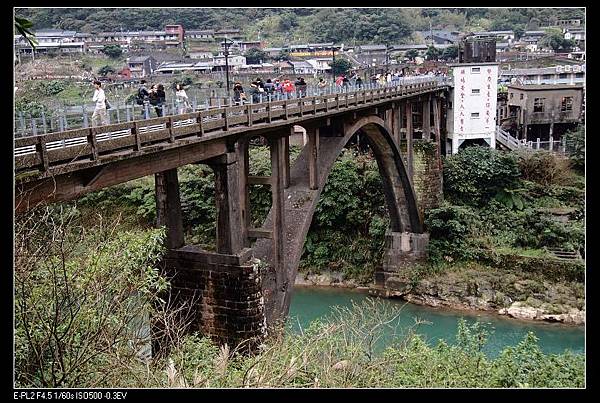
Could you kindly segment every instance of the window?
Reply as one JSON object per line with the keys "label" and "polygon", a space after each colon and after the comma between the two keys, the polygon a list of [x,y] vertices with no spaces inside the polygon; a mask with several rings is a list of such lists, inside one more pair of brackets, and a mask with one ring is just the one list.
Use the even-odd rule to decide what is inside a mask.
{"label": "window", "polygon": [[576,73],[575,76],[577,78],[582,78],[584,77],[584,73],[580,72],[581,73]]}
{"label": "window", "polygon": [[551,79],[553,78],[553,74],[544,74],[543,76],[542,74],[542,79]]}
{"label": "window", "polygon": [[534,109],[533,111],[534,113],[539,112],[544,112],[544,104],[545,98],[535,98],[534,101]]}
{"label": "window", "polygon": [[475,113],[471,113],[471,119],[478,119],[479,117],[479,113],[477,112]]}
{"label": "window", "polygon": [[474,95],[479,95],[480,93],[480,89],[472,89],[471,94]]}
{"label": "window", "polygon": [[448,109],[452,109],[452,103],[450,100],[448,103]]}
{"label": "window", "polygon": [[562,98],[561,107],[561,112],[571,112],[573,109],[573,97],[564,97]]}
{"label": "window", "polygon": [[563,73],[559,74],[559,79],[566,79],[568,75],[567,73]]}
{"label": "window", "polygon": [[478,67],[472,67],[471,69],[471,73],[474,74],[479,74],[480,72],[480,68]]}
{"label": "window", "polygon": [[524,99],[524,95],[522,92],[520,95],[520,100],[523,100]]}
{"label": "window", "polygon": [[509,95],[509,99],[510,97],[512,99],[514,95],[514,93],[510,93]]}

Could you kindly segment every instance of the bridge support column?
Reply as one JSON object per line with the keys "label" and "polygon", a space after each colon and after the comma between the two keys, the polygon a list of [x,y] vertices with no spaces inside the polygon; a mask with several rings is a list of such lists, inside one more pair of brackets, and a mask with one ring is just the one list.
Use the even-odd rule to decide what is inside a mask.
{"label": "bridge support column", "polygon": [[294,129],[291,125],[290,131],[289,135],[281,137],[281,141],[280,154],[281,152],[280,160],[282,164],[283,186],[284,188],[288,188],[290,183],[290,169],[289,146],[289,136],[290,135],[294,134]]}
{"label": "bridge support column", "polygon": [[428,96],[427,99],[423,101],[422,121],[423,139],[428,141],[431,137],[431,131],[430,122],[431,116],[430,99]]}
{"label": "bridge support column", "polygon": [[436,143],[436,157],[438,161],[439,168],[442,169],[441,156],[441,99],[438,97],[434,97],[433,100],[434,134],[434,139]]}
{"label": "bridge support column", "polygon": [[245,139],[241,139],[236,144],[236,153],[238,169],[237,171],[238,177],[239,224],[240,230],[241,246],[246,247],[250,247],[250,241],[248,237],[248,230],[251,224],[251,213],[250,206],[248,177],[249,175],[249,142]]}
{"label": "bridge support column", "polygon": [[284,213],[285,209],[284,188],[283,182],[284,173],[283,162],[281,156],[281,150],[282,142],[280,138],[272,138],[268,140],[270,144],[271,166],[272,171],[271,178],[272,210],[272,218],[273,226],[272,230],[273,252],[272,264],[276,274],[276,292],[281,292],[285,293],[287,287],[284,249],[285,241],[285,220]]}
{"label": "bridge support column", "polygon": [[429,239],[429,234],[425,233],[394,232],[388,231],[385,236],[385,252],[382,267],[376,270],[374,276],[375,285],[370,291],[370,293],[386,297],[397,296],[401,296],[410,291],[411,285],[411,281],[408,269],[417,262],[427,259],[427,251]]}
{"label": "bridge support column", "polygon": [[412,102],[407,101],[405,106],[406,124],[406,130],[407,152],[406,151],[407,159],[407,168],[408,176],[412,184],[413,178],[413,125]]}
{"label": "bridge support column", "polygon": [[176,168],[154,174],[155,176],[155,193],[157,213],[157,227],[166,226],[167,232],[166,246],[170,249],[175,249],[184,245],[184,235],[181,208],[179,186],[177,172]]}
{"label": "bridge support column", "polygon": [[309,172],[309,188],[312,190],[318,189],[318,152],[319,132],[319,128],[314,128],[307,130],[308,138],[308,148],[309,152],[308,156],[309,160],[308,164]]}
{"label": "bridge support column", "polygon": [[216,241],[217,253],[230,254],[234,254],[240,251],[242,247],[242,243],[241,232],[239,231],[240,213],[238,198],[239,198],[238,183],[239,177],[237,156],[235,152],[230,152],[207,163],[213,170],[215,177],[216,226]]}

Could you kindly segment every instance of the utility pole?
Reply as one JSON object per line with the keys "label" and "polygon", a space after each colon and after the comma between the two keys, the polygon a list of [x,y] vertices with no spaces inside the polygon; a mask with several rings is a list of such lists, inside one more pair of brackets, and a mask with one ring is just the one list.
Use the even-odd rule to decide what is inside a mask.
{"label": "utility pole", "polygon": [[227,95],[229,98],[230,92],[229,69],[228,59],[229,53],[229,49],[228,51],[230,45],[232,44],[227,41],[227,37],[226,36],[222,44],[224,48],[225,63],[226,71],[226,79]]}
{"label": "utility pole", "polygon": [[433,45],[433,41],[434,43],[433,39],[432,28],[431,16],[429,19],[430,33],[430,37],[432,47]]}
{"label": "utility pole", "polygon": [[332,48],[332,68],[331,70],[333,79],[335,80],[335,73],[334,69],[335,61],[335,45],[332,45],[331,50]]}
{"label": "utility pole", "polygon": [[386,54],[385,52],[386,60],[386,76],[389,72],[389,45],[390,44],[386,43]]}

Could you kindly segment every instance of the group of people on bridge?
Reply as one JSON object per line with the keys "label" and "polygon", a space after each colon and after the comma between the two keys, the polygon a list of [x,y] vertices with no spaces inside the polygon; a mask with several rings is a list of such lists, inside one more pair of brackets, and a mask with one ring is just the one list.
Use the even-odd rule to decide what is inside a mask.
{"label": "group of people on bridge", "polygon": [[[163,84],[155,84],[147,89],[145,80],[141,80],[135,99],[136,104],[143,106],[142,111],[142,117],[149,118],[149,110],[150,106],[154,108],[157,117],[164,117],[164,106],[166,103],[166,92]],[[96,80],[93,83],[95,90],[93,97],[93,102],[95,102],[94,111],[92,117],[92,127],[110,124],[109,123],[107,112],[111,107],[100,81]],[[175,103],[177,114],[182,114],[191,111],[192,107],[186,92],[182,84],[178,83],[175,86]]]}
{"label": "group of people on bridge", "polygon": [[[265,81],[258,77],[251,82],[247,92],[240,81],[236,81],[233,88],[232,104],[239,105],[247,103],[259,103],[266,100],[277,99],[303,98],[307,96],[308,84],[302,76],[293,81],[289,79],[270,78]],[[154,109],[157,117],[165,116],[166,102],[166,94],[164,85],[159,83],[152,85],[148,90],[146,81],[142,79],[134,99],[136,104],[142,106],[141,116],[146,119],[150,118],[150,110]],[[321,77],[316,85],[311,86],[312,95],[323,95],[329,92],[347,92],[350,88],[361,89],[365,86],[362,79],[355,71],[349,75],[345,74],[339,74],[332,83]],[[102,83],[97,80],[93,82],[95,89],[93,97],[95,104],[94,112],[92,116],[92,126],[109,125],[107,110],[111,107],[102,88]],[[370,86],[380,86],[401,85],[403,79],[418,77],[428,77],[443,76],[439,71],[422,74],[404,74],[397,70],[383,74],[377,74],[370,77]],[[191,112],[195,109],[191,104],[183,84],[176,82],[175,87],[174,109],[171,109],[172,113],[181,114]]]}
{"label": "group of people on bridge", "polygon": [[303,77],[298,77],[295,83],[288,79],[281,80],[278,78],[273,79],[268,78],[264,83],[260,77],[251,82],[248,93],[247,95],[240,81],[235,82],[233,89],[234,94],[233,99],[236,104],[241,104],[247,101],[251,98],[253,103],[261,102],[263,97],[272,97],[275,95],[280,94],[286,98],[292,98],[294,93],[298,97],[305,97],[306,95],[308,85]]}

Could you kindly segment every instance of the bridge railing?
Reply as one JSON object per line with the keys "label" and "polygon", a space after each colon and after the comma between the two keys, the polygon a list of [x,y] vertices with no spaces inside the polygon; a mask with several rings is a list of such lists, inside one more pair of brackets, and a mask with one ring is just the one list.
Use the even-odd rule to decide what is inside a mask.
{"label": "bridge railing", "polygon": [[203,137],[209,134],[213,137],[223,134],[227,135],[230,130],[249,128],[257,124],[284,121],[310,115],[317,115],[367,104],[381,102],[391,98],[427,92],[439,87],[438,81],[427,80],[409,80],[405,85],[373,86],[369,85],[360,90],[335,89],[316,96],[285,99],[239,105],[232,104],[189,113],[118,123],[96,127],[86,127],[16,138],[14,146],[15,166],[17,172],[34,169],[45,171],[51,166],[80,161],[97,161],[101,156],[115,152],[137,152],[160,143],[172,143],[181,138],[194,138]]}
{"label": "bridge railing", "polygon": [[517,139],[504,130],[499,127],[496,127],[496,140],[510,149],[513,150],[520,148],[527,148],[533,150],[546,150],[557,153],[566,154],[566,143],[564,137],[560,140],[554,140],[552,136],[546,142],[537,137],[536,141],[526,141]]}
{"label": "bridge railing", "polygon": [[[78,106],[66,106],[49,110],[40,110],[32,112],[15,111],[13,123],[14,138],[52,133],[81,128],[87,128],[91,126],[94,106],[82,104]],[[304,95],[309,96],[350,92],[403,85],[416,84],[431,81],[437,81],[442,85],[444,84],[436,77],[422,76],[404,77],[382,86],[378,83],[365,83],[359,86],[355,85],[340,86],[332,84],[324,88],[313,86],[308,87]],[[156,114],[155,107],[148,104],[144,106],[120,101],[113,101],[111,108],[107,110],[108,124],[129,122],[142,119],[149,119]],[[191,111],[197,111],[213,109],[237,104],[231,98],[216,97],[214,103],[210,103],[208,98],[199,101],[194,95],[191,101]],[[286,94],[277,92],[270,95],[262,92],[257,98],[257,103],[251,95],[243,104],[262,103],[296,98],[301,95],[297,92]],[[161,106],[162,116],[173,116],[179,114],[179,109],[175,103],[175,96]]]}

